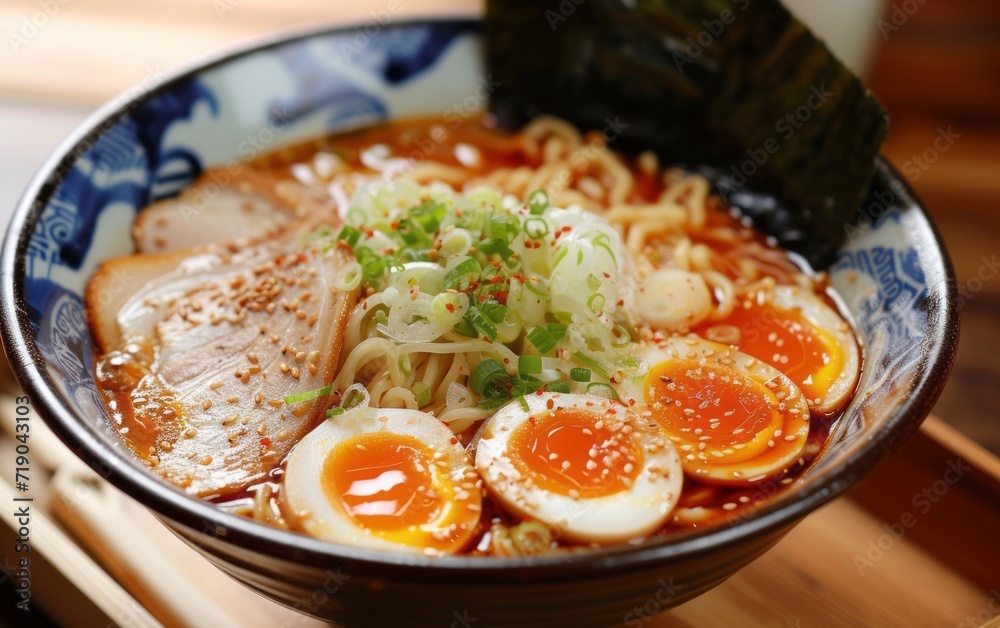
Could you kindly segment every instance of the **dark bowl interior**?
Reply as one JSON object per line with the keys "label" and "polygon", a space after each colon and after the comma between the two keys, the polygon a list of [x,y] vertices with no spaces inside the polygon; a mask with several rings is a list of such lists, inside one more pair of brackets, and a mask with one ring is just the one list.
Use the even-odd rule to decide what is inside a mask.
{"label": "dark bowl interior", "polygon": [[[355,40],[355,27],[316,29],[247,48],[203,63],[104,108],[80,128],[53,156],[28,188],[11,222],[2,250],[0,311],[4,348],[19,380],[41,416],[80,458],[145,506],[214,564],[261,594],[306,613],[352,625],[469,625],[573,625],[642,624],[643,618],[686,601],[719,584],[774,544],[807,514],[848,490],[916,430],[937,399],[952,364],[958,333],[955,282],[944,246],[919,202],[888,164],[881,160],[865,214],[874,218],[856,226],[829,272],[863,341],[866,360],[859,393],[832,431],[826,452],[785,491],[729,525],[592,552],[513,559],[398,555],[330,544],[230,516],[158,479],[135,462],[110,430],[93,382],[91,346],[81,300],[83,284],[95,263],[130,250],[126,229],[134,211],[151,200],[175,193],[203,168],[247,157],[239,140],[268,129],[270,149],[314,135],[394,117],[439,111],[474,92],[480,67],[478,22],[467,20],[438,20],[380,26],[381,35],[359,50],[350,71],[336,61],[336,52]],[[295,113],[291,120],[276,117],[276,106]],[[249,112],[236,104],[250,101],[258,108]],[[769,495],[777,487],[764,484],[760,494]]]}

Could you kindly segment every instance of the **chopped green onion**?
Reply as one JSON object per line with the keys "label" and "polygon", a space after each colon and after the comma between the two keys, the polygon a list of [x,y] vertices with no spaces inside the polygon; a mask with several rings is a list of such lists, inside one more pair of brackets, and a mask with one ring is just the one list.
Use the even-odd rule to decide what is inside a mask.
{"label": "chopped green onion", "polygon": [[444,278],[444,282],[445,288],[454,288],[465,279],[473,276],[477,276],[481,273],[482,269],[478,261],[474,259],[470,258],[463,261],[447,272]]}
{"label": "chopped green onion", "polygon": [[446,209],[444,205],[432,200],[428,200],[414,208],[409,212],[409,216],[418,222],[425,232],[429,234],[435,234],[440,228],[440,223],[446,214]]}
{"label": "chopped green onion", "polygon": [[552,533],[548,527],[537,521],[524,521],[513,527],[510,532],[510,541],[516,553],[522,556],[528,556],[540,554],[551,549],[553,540]]}
{"label": "chopped green onion", "polygon": [[527,203],[531,214],[540,215],[549,207],[549,198],[545,190],[539,189],[533,192],[528,196]]}
{"label": "chopped green onion", "polygon": [[432,396],[430,387],[426,384],[422,382],[415,382],[412,388],[412,391],[415,395],[418,407],[423,407],[429,404],[431,401]]}
{"label": "chopped green onion", "polygon": [[587,282],[588,288],[593,292],[597,292],[600,288],[602,284],[601,280],[596,276],[592,273],[588,274]]}
{"label": "chopped green onion", "polygon": [[526,394],[535,392],[542,387],[541,381],[534,377],[528,374],[519,374],[511,389],[510,395],[513,397],[522,396]]}
{"label": "chopped green onion", "polygon": [[504,367],[494,359],[490,358],[481,362],[472,373],[469,383],[471,391],[478,395],[483,395],[489,385],[500,379],[508,377],[508,375]]}
{"label": "chopped green onion", "polygon": [[534,282],[530,281],[530,277],[529,280],[524,282],[524,287],[538,296],[548,300],[549,296],[548,291],[542,289],[536,286]]}
{"label": "chopped green onion", "polygon": [[542,218],[529,218],[524,224],[524,232],[529,239],[536,240],[540,240],[549,233],[549,227],[547,222]]}
{"label": "chopped green onion", "polygon": [[606,303],[606,298],[599,292],[594,294],[587,300],[586,304],[589,309],[596,314],[601,312]]}
{"label": "chopped green onion", "polygon": [[551,382],[545,386],[546,391],[552,392],[563,393],[570,393],[570,387],[568,381],[558,381],[556,382]]}
{"label": "chopped green onion", "polygon": [[547,354],[555,348],[557,342],[553,336],[549,333],[547,329],[541,327],[537,327],[527,334],[527,338],[538,351],[543,354]]}
{"label": "chopped green onion", "polygon": [[434,319],[440,322],[449,323],[453,323],[458,322],[468,309],[468,300],[465,294],[458,293],[443,292],[434,296],[431,302],[431,311]]}
{"label": "chopped green onion", "polygon": [[486,317],[482,313],[476,306],[471,306],[463,318],[476,330],[491,341],[495,341],[498,335],[498,331],[495,325]]}
{"label": "chopped green onion", "polygon": [[330,393],[332,389],[332,385],[329,385],[309,391],[291,395],[284,396],[284,402],[286,405],[290,405],[304,401],[313,399]]}
{"label": "chopped green onion", "polygon": [[342,240],[352,247],[355,247],[359,241],[362,235],[361,231],[354,227],[347,225],[342,229],[337,237],[337,240]]}
{"label": "chopped green onion", "polygon": [[326,411],[326,417],[329,418],[341,415],[345,413],[345,409],[340,406],[331,408]]}
{"label": "chopped green onion", "polygon": [[565,337],[567,329],[566,325],[556,324],[548,324],[545,328],[539,327],[534,328],[527,336],[528,339],[540,353],[546,354],[555,348],[556,344]]}
{"label": "chopped green onion", "polygon": [[572,368],[570,371],[570,377],[572,381],[579,382],[589,382],[591,378],[592,373],[590,369],[584,368]]}
{"label": "chopped green onion", "polygon": [[449,256],[461,256],[466,254],[473,244],[473,235],[467,230],[463,228],[455,228],[441,236],[441,246],[439,251],[442,255]]}
{"label": "chopped green onion", "polygon": [[478,305],[478,309],[492,322],[498,324],[503,322],[506,316],[508,308],[497,301],[492,299],[490,299]]}
{"label": "chopped green onion", "polygon": [[513,255],[513,251],[509,246],[508,241],[504,238],[494,238],[477,244],[477,249],[481,252],[487,255],[498,254],[504,259],[508,259]]}
{"label": "chopped green onion", "polygon": [[460,335],[467,337],[474,338],[478,338],[478,333],[476,329],[467,319],[463,317],[462,320],[458,321],[453,328],[453,330]]}
{"label": "chopped green onion", "polygon": [[496,239],[501,239],[506,241],[508,233],[508,224],[507,215],[504,213],[495,213],[491,216],[488,231],[489,237]]}
{"label": "chopped green onion", "polygon": [[431,243],[430,238],[417,221],[408,218],[400,221],[397,231],[406,244],[413,246],[422,246],[428,249]]}
{"label": "chopped green onion", "polygon": [[389,264],[387,257],[378,254],[370,248],[362,245],[355,248],[355,256],[363,271],[363,283],[374,284],[377,280],[383,276]]}
{"label": "chopped green onion", "polygon": [[516,400],[523,411],[527,412],[530,411],[530,406],[525,397],[522,395],[518,396]]}
{"label": "chopped green onion", "polygon": [[375,313],[374,317],[377,323],[388,326],[388,316],[387,312],[383,309],[378,309]]}
{"label": "chopped green onion", "polygon": [[351,291],[359,287],[364,275],[364,271],[360,264],[355,261],[345,264],[338,275],[335,281],[335,286],[338,290],[346,292]]}
{"label": "chopped green onion", "polygon": [[542,360],[540,356],[528,355],[521,355],[518,360],[518,374],[538,374],[542,372]]}
{"label": "chopped green onion", "polygon": [[404,377],[409,377],[411,373],[411,365],[409,357],[409,354],[404,354],[399,357],[398,362],[398,367],[400,371]]}
{"label": "chopped green onion", "polygon": [[612,335],[612,346],[615,348],[622,348],[628,346],[632,341],[630,333],[626,328],[619,324],[615,326]]}
{"label": "chopped green onion", "polygon": [[593,382],[588,385],[586,390],[587,394],[591,394],[609,399],[619,400],[619,398],[615,389],[609,384],[602,382]]}
{"label": "chopped green onion", "polygon": [[344,393],[340,405],[343,409],[348,410],[360,405],[366,405],[370,402],[370,397],[366,388],[360,384],[352,384]]}
{"label": "chopped green onion", "polygon": [[567,325],[550,323],[546,326],[547,330],[553,337],[557,342],[563,339],[567,332],[568,328]]}

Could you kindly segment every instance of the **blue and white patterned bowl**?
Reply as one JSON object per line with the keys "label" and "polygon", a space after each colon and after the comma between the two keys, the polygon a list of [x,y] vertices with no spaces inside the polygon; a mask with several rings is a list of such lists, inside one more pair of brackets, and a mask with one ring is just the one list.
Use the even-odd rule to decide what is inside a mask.
{"label": "blue and white patterned bowl", "polygon": [[491,85],[481,65],[480,22],[458,19],[309,31],[215,59],[105,106],[60,148],[31,184],[13,218],[2,250],[2,327],[4,347],[20,381],[45,420],[77,454],[118,487],[154,511],[169,526],[223,570],[262,594],[307,613],[355,625],[457,625],[475,618],[477,624],[568,625],[642,624],[642,618],[703,593],[761,554],[808,513],[846,491],[917,428],[936,400],[951,366],[958,330],[953,274],[942,243],[915,198],[886,163],[880,163],[874,192],[863,214],[874,217],[848,229],[852,237],[829,272],[863,338],[866,356],[859,394],[834,429],[827,452],[788,491],[732,526],[579,555],[510,559],[455,557],[436,559],[337,546],[229,516],[163,482],[134,461],[110,429],[92,377],[93,355],[81,297],[87,279],[101,261],[133,250],[129,228],[139,207],[177,192],[207,167],[231,164],[308,138],[402,116],[430,115],[452,124],[483,105]]}

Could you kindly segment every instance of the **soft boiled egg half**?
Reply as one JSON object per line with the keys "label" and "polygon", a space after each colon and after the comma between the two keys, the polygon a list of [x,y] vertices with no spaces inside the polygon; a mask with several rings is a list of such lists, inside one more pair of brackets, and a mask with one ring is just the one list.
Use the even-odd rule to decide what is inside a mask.
{"label": "soft boiled egg half", "polygon": [[681,495],[683,474],[677,452],[655,423],[641,417],[616,401],[595,396],[553,393],[526,395],[524,403],[514,401],[497,412],[483,427],[476,440],[475,466],[492,493],[511,513],[542,522],[570,540],[588,543],[612,543],[642,537],[663,526]]}
{"label": "soft boiled egg half", "polygon": [[431,554],[459,552],[469,541],[478,526],[482,504],[481,483],[468,455],[447,426],[431,415],[417,410],[358,407],[324,422],[302,439],[290,453],[283,482],[283,498],[292,518],[309,536],[361,547],[392,549]]}
{"label": "soft boiled egg half", "polygon": [[771,292],[764,291],[753,293],[739,299],[733,312],[722,325],[708,326],[698,331],[707,338],[737,346],[740,350],[772,365],[790,378],[804,394],[811,410],[818,414],[831,414],[843,406],[854,390],[860,373],[860,357],[857,343],[849,325],[840,315],[813,293],[797,287],[778,286]]}
{"label": "soft boiled egg half", "polygon": [[691,476],[708,483],[743,486],[788,473],[797,463],[808,437],[810,413],[803,395],[790,379],[768,364],[725,345],[704,340],[693,335],[670,338],[659,344],[642,345],[636,355],[649,365],[643,376],[624,380],[618,386],[619,394],[628,402],[635,401],[634,410],[642,416],[654,419],[679,450],[684,470]]}

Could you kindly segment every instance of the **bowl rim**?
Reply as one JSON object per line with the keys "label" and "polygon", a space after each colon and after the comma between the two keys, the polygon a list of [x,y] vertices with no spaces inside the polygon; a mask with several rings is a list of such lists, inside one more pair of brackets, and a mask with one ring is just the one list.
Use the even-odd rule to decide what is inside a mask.
{"label": "bowl rim", "polygon": [[[0,337],[17,380],[44,421],[72,451],[95,469],[112,467],[108,481],[159,516],[194,533],[199,544],[235,558],[212,538],[221,527],[221,545],[232,544],[274,559],[292,560],[319,567],[335,565],[354,575],[383,575],[389,567],[397,578],[467,582],[470,575],[486,576],[493,582],[568,580],[661,566],[738,545],[747,538],[785,531],[807,514],[846,492],[918,429],[940,395],[953,363],[958,339],[958,304],[954,271],[941,235],[911,188],[881,155],[878,159],[875,183],[895,189],[904,213],[923,223],[932,263],[943,274],[927,273],[927,280],[946,283],[941,296],[928,309],[928,328],[912,393],[890,416],[883,430],[815,484],[795,493],[794,499],[772,500],[736,525],[682,533],[633,545],[615,546],[587,552],[516,558],[456,556],[433,557],[420,554],[393,553],[340,545],[281,530],[222,512],[211,504],[190,496],[137,466],[83,424],[62,398],[45,368],[28,319],[24,290],[27,246],[40,214],[76,159],[78,149],[160,91],[240,57],[314,37],[351,32],[369,22],[333,22],[279,31],[185,64],[151,85],[141,85],[117,96],[88,117],[47,159],[24,192],[11,218],[0,253]],[[477,12],[402,18],[383,27],[387,29],[446,24],[464,24],[478,31],[482,24]]]}

